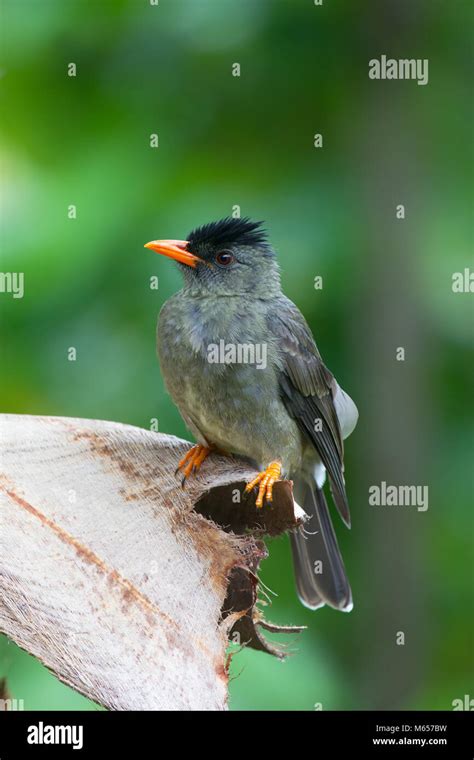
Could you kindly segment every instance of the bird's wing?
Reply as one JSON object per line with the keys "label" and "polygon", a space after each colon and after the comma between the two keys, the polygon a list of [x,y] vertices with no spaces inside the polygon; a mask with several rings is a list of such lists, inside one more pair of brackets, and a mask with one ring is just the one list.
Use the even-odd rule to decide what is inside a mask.
{"label": "bird's wing", "polygon": [[343,443],[341,430],[335,406],[334,399],[338,386],[333,376],[323,363],[308,325],[296,306],[288,299],[282,297],[268,315],[269,329],[276,339],[280,352],[280,368],[279,381],[282,398],[288,411],[315,447],[328,475],[334,501],[339,512],[346,525],[350,526],[350,517],[343,475]]}

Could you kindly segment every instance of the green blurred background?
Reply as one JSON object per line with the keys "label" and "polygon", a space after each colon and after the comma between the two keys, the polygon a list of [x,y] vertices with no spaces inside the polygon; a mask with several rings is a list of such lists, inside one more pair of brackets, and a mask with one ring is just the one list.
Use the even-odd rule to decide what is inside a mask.
{"label": "green blurred background", "polygon": [[[304,610],[295,597],[287,537],[269,542],[270,556],[261,566],[261,577],[278,595],[265,615],[274,622],[309,626],[289,647],[296,652],[283,664],[264,654],[244,650],[233,658],[229,705],[234,709],[294,709],[447,708],[472,690],[473,483],[472,476],[472,429],[468,420],[472,363],[472,293],[452,293],[451,274],[470,266],[472,194],[472,117],[467,80],[470,60],[468,38],[471,2],[422,0],[357,3],[304,0],[186,0],[83,0],[2,0],[3,34],[1,73],[3,204],[1,271],[25,272],[25,298],[0,293],[2,342],[1,411],[117,420],[145,427],[157,416],[161,431],[189,437],[176,409],[165,394],[155,354],[155,321],[160,305],[181,286],[176,266],[142,248],[153,238],[184,238],[193,226],[230,214],[237,204],[243,215],[265,220],[280,258],[284,288],[309,320],[326,363],[360,407],[360,423],[346,446],[346,470],[353,522],[351,533],[335,523],[353,589],[355,608],[350,614]],[[26,709],[98,709],[51,676],[39,663],[4,638],[0,640],[0,676],[6,676],[13,696],[24,699]],[[429,58],[429,82],[368,80],[368,60],[383,54],[396,58]],[[368,506],[368,488],[381,482],[429,486],[429,509]],[[405,204],[406,219],[396,219],[396,205]],[[67,349],[77,348],[77,362],[68,362]],[[323,148],[314,148],[314,133],[323,135]],[[159,276],[159,291],[149,289],[152,275]],[[77,65],[77,77],[66,75],[71,61]],[[149,147],[151,134],[159,135],[159,148]],[[77,206],[77,219],[67,218],[70,204]],[[405,361],[396,361],[396,348],[405,348]],[[241,63],[241,77],[232,76],[233,63]],[[323,276],[323,290],[314,289],[315,276]],[[399,631],[405,633],[405,645],[396,645]]]}

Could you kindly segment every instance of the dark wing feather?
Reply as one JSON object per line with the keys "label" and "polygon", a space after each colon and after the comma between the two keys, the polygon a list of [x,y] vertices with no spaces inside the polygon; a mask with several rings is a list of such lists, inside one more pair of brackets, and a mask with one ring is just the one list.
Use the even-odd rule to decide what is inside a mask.
{"label": "dark wing feather", "polygon": [[[268,317],[269,328],[277,340],[281,358],[281,369],[279,379],[281,394],[286,407],[297,422],[300,428],[314,445],[327,472],[334,501],[343,520],[349,527],[350,517],[343,475],[343,443],[340,427],[333,400],[336,384],[334,378],[322,361],[308,325],[295,305],[289,299],[281,298]],[[317,419],[321,419],[321,430],[315,429],[315,424]]]}

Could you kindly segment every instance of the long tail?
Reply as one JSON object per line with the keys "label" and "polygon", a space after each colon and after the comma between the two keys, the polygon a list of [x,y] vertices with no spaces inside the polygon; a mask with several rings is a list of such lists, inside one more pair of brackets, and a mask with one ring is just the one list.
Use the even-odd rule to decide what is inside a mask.
{"label": "long tail", "polygon": [[323,489],[319,488],[314,480],[307,481],[297,476],[294,480],[295,486],[295,498],[310,518],[304,525],[290,533],[290,537],[297,590],[301,602],[310,609],[315,609],[326,604],[343,611],[350,611],[353,607],[351,590],[347,577],[328,509]]}

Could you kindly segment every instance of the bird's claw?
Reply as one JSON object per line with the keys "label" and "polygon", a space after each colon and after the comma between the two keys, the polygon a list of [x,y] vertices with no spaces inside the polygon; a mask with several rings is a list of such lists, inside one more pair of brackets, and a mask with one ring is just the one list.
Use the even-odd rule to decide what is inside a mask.
{"label": "bird's claw", "polygon": [[197,444],[187,451],[183,458],[179,462],[175,474],[176,476],[179,471],[183,469],[183,476],[181,482],[181,486],[183,489],[187,478],[196,473],[200,468],[202,464],[209,454],[211,449],[201,445]]}
{"label": "bird's claw", "polygon": [[247,484],[243,494],[245,495],[249,494],[258,484],[258,493],[256,501],[256,507],[262,509],[264,497],[267,503],[271,503],[273,499],[273,485],[281,477],[281,464],[276,461],[270,463],[268,467],[257,475],[251,482]]}

